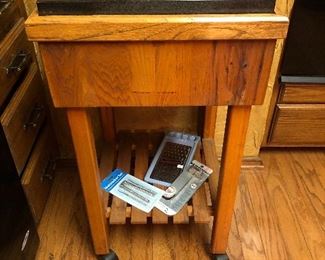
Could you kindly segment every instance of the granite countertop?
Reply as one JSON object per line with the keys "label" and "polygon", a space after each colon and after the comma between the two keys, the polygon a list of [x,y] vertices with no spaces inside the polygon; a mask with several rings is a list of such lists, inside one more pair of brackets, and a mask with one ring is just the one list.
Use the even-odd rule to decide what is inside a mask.
{"label": "granite countertop", "polygon": [[81,15],[104,14],[220,14],[249,13],[274,13],[275,0],[38,0],[37,3],[39,15]]}

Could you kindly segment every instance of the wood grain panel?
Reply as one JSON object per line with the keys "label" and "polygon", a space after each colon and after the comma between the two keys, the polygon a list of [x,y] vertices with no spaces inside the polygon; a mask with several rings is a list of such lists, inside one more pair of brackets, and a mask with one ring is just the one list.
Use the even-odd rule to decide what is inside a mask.
{"label": "wood grain panel", "polygon": [[282,86],[283,90],[281,92],[281,96],[279,102],[282,103],[299,103],[297,104],[306,103],[325,103],[325,85],[307,84],[284,84],[286,85]]}
{"label": "wood grain panel", "polygon": [[217,76],[217,105],[233,105],[238,104],[242,105],[257,104],[262,104],[264,100],[267,83],[269,77],[275,45],[275,41],[222,41],[217,42],[215,63]]}
{"label": "wood grain panel", "polygon": [[316,145],[323,146],[325,143],[325,104],[312,104],[308,105],[304,104],[299,105],[293,104],[292,105],[278,104],[276,109],[274,122],[269,140],[269,145],[288,145],[305,146]]}
{"label": "wood grain panel", "polygon": [[204,15],[104,15],[82,16],[39,16],[35,11],[29,18],[26,23],[26,28],[29,38],[34,41],[129,41],[146,40],[150,41],[161,40],[204,40],[227,39],[269,39],[284,38],[287,32],[288,22],[287,17],[269,14]]}
{"label": "wood grain panel", "polygon": [[259,104],[263,102],[267,80],[270,69],[275,41],[266,41],[174,42],[85,43],[48,43],[40,44],[40,48],[43,59],[51,93],[55,106],[60,107],[67,107],[128,106],[172,106],[229,105],[233,104],[242,105]]}
{"label": "wood grain panel", "polygon": [[[134,43],[50,43],[39,46],[43,58],[53,100],[56,106],[153,106],[158,104],[167,105],[182,105],[199,104],[203,102],[213,103],[215,95],[213,64],[214,49],[212,42],[187,43],[183,42],[173,43],[166,43],[162,42],[152,43],[141,42]],[[198,69],[197,64],[201,65]]]}
{"label": "wood grain panel", "polygon": [[14,95],[1,116],[0,120],[9,145],[10,150],[14,160],[16,168],[19,174],[23,171],[34,142],[45,119],[46,115],[45,95],[44,95],[42,82],[35,63],[31,67],[27,75],[21,85],[19,89]]}
{"label": "wood grain panel", "polygon": [[169,108],[161,107],[131,107],[129,108],[114,108],[115,122],[117,131],[122,130],[132,130],[155,131],[159,131],[163,132],[172,130],[175,131],[194,133],[198,130],[198,117],[199,115],[197,107],[167,107]]}

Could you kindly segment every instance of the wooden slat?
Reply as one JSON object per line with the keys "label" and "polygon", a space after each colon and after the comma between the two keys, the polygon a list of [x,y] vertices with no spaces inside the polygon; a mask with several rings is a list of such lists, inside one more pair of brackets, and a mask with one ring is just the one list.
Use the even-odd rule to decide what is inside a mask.
{"label": "wooden slat", "polygon": [[[151,133],[150,134],[149,141],[151,149],[152,150],[150,152],[153,157],[158,148],[161,141],[162,141],[162,137],[161,133],[155,132]],[[168,216],[163,213],[157,209],[155,207],[152,211],[152,223],[155,224],[167,224],[168,222]],[[162,188],[164,187],[159,187]]]}
{"label": "wooden slat", "polygon": [[220,168],[216,152],[215,143],[213,139],[210,139],[206,138],[202,140],[204,155],[205,164],[213,170],[212,176],[210,176],[208,181],[210,190],[212,203],[214,203],[216,199],[217,195],[218,182],[219,174],[219,168]]}
{"label": "wooden slat", "polygon": [[35,41],[125,41],[188,40],[206,40],[229,39],[270,39],[285,38],[287,33],[288,21],[288,17],[271,14],[241,14],[223,15],[219,14],[211,15],[114,15],[71,16],[67,15],[61,16],[39,16],[35,11],[26,22],[26,29],[30,40]]}
{"label": "wooden slat", "polygon": [[[131,153],[131,144],[130,139],[125,136],[124,136],[120,138],[120,139],[118,151],[117,166],[117,168],[119,168],[128,173],[129,173],[130,169]],[[109,221],[112,224],[125,224],[126,222],[126,203],[118,198],[117,197],[113,197],[110,216]]]}
{"label": "wooden slat", "polygon": [[210,211],[208,206],[207,203],[205,191],[204,186],[201,186],[197,192],[195,194],[192,199],[193,207],[194,219],[195,223],[209,223],[211,219]]}
{"label": "wooden slat", "polygon": [[[99,169],[100,173],[100,176],[101,180],[105,178],[113,169],[114,164],[115,148],[113,145],[105,144],[103,147],[101,156]],[[104,205],[107,206],[108,206],[109,194],[108,192],[103,191],[104,201]],[[108,213],[107,211],[106,214]]]}
{"label": "wooden slat", "polygon": [[[209,223],[211,219],[209,208],[207,204],[206,194],[204,185],[202,185],[196,192],[193,196],[192,198],[193,210],[194,218],[194,222],[199,223]],[[201,155],[200,153],[201,145],[200,143],[197,147],[195,156],[193,157],[197,160],[201,162]]]}
{"label": "wooden slat", "polygon": [[173,217],[173,223],[176,224],[188,224],[189,222],[188,208],[187,204],[174,216]]}
{"label": "wooden slat", "polygon": [[155,208],[152,211],[152,223],[155,224],[167,224],[168,222],[168,216],[159,210]]}
{"label": "wooden slat", "polygon": [[[146,172],[148,168],[148,158],[149,154],[148,147],[148,134],[139,134],[135,140],[136,149],[135,158],[135,169],[134,176],[142,180],[143,180]],[[148,214],[134,207],[132,207],[131,216],[131,223],[134,224],[146,224],[147,222],[147,218]]]}

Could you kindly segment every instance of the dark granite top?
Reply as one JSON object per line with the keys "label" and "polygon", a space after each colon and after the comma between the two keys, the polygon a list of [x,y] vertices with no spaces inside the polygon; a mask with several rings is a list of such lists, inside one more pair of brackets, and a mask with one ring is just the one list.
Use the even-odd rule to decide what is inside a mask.
{"label": "dark granite top", "polygon": [[39,15],[69,15],[67,14],[78,15],[105,14],[216,14],[225,13],[229,14],[238,13],[273,13],[274,11],[275,0],[38,0],[37,3]]}

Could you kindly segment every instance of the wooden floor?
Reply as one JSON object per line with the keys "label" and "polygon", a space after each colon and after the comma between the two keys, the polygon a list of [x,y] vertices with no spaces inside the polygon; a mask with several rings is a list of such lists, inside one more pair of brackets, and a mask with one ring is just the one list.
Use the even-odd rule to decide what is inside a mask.
{"label": "wooden floor", "polygon": [[[228,247],[228,253],[231,259],[270,259],[274,260],[283,259],[303,260],[308,259],[325,259],[325,152],[321,150],[268,150],[261,153],[265,169],[255,169],[243,170],[234,214]],[[77,170],[69,166],[58,170],[51,194],[39,228],[41,243],[38,253],[37,259],[95,259],[92,248]],[[137,226],[126,225],[111,227],[111,248],[117,253],[121,260],[128,259],[209,259],[209,225],[157,225]]]}

